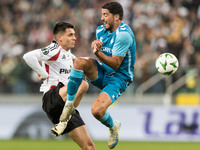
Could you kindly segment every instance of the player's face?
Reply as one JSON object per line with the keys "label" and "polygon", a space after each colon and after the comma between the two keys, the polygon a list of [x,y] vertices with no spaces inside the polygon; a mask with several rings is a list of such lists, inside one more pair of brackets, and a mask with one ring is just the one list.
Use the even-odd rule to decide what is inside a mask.
{"label": "player's face", "polygon": [[74,48],[75,44],[76,36],[75,38],[75,33],[74,29],[70,28],[67,28],[65,33],[61,35],[61,41],[63,46],[67,49]]}
{"label": "player's face", "polygon": [[104,24],[106,29],[112,32],[114,24],[114,15],[111,13],[110,13],[108,9],[102,9],[101,12],[101,20],[102,20]]}

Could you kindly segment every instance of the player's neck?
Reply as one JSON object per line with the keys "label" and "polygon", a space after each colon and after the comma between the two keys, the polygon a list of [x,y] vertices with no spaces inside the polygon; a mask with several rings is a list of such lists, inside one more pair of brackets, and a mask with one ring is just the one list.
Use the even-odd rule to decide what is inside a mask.
{"label": "player's neck", "polygon": [[57,42],[64,50],[68,51],[70,49],[64,45],[60,42],[57,41]]}
{"label": "player's neck", "polygon": [[122,21],[120,20],[119,20],[115,22],[113,27],[111,31],[110,30],[111,33],[116,32],[114,31],[118,28]]}

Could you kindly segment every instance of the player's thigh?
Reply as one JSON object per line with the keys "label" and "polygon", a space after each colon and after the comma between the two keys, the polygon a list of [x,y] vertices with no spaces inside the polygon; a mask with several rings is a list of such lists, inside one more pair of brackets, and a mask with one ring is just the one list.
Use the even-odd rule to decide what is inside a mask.
{"label": "player's thigh", "polygon": [[94,59],[93,58],[85,57],[78,57],[80,58],[76,58],[74,62],[74,69],[81,70],[85,71],[84,72],[84,73],[89,80],[94,80],[96,79],[98,75],[96,63]]}
{"label": "player's thigh", "polygon": [[[83,96],[87,91],[89,87],[89,84],[85,81],[83,80],[77,92],[76,97],[75,96],[76,102],[78,104],[74,104],[77,106],[80,102],[80,101]],[[59,89],[59,94],[62,98],[65,103],[67,96],[67,85],[63,86],[63,87]]]}
{"label": "player's thigh", "polygon": [[89,87],[89,84],[85,81],[83,80],[81,84],[78,89],[77,93],[75,97],[75,101],[74,105],[75,109],[79,104],[82,98],[87,91]]}
{"label": "player's thigh", "polygon": [[66,101],[67,93],[67,85],[63,86],[63,87],[59,89],[59,94],[62,98],[64,102]]}
{"label": "player's thigh", "polygon": [[86,125],[81,125],[83,126],[80,126],[69,132],[68,135],[81,147],[85,147],[89,145],[93,145],[93,142],[87,130]]}

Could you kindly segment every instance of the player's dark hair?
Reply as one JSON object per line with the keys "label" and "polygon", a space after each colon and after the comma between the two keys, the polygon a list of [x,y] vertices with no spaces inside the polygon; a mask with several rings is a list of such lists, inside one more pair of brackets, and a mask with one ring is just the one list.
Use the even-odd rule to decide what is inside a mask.
{"label": "player's dark hair", "polygon": [[114,15],[118,14],[120,18],[121,21],[123,18],[123,8],[121,4],[117,2],[109,2],[105,4],[101,7],[104,9],[108,9],[110,13],[114,14]]}
{"label": "player's dark hair", "polygon": [[64,33],[67,28],[73,28],[74,30],[74,26],[72,24],[64,22],[58,22],[56,23],[55,24],[53,30],[53,34],[55,35],[59,33]]}

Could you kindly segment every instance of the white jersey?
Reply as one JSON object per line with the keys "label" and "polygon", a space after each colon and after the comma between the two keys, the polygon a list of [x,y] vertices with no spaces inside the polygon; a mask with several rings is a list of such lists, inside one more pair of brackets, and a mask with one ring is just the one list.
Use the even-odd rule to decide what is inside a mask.
{"label": "white jersey", "polygon": [[[29,60],[33,58],[28,57],[24,57],[24,58],[28,65],[40,75],[42,76],[43,74],[47,73],[48,75],[46,79],[46,80],[43,81],[43,83],[40,88],[40,91],[45,93],[60,82],[61,82],[65,85],[67,85],[72,67],[73,67],[73,61],[75,58],[75,56],[69,51],[64,50],[60,45],[53,41],[50,45],[44,48],[35,50],[27,53],[28,55],[32,57],[35,56],[37,57],[37,61],[41,61],[42,63],[42,67],[40,69],[39,66],[35,65],[35,60]],[[43,67],[43,71],[42,69]],[[44,71],[45,69],[45,73]]]}

